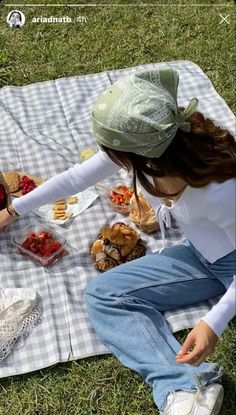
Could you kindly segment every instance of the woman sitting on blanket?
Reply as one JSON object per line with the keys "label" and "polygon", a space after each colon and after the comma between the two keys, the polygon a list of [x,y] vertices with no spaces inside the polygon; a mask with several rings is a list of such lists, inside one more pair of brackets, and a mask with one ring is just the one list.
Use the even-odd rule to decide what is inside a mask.
{"label": "woman sitting on blanket", "polygon": [[[57,175],[30,193],[18,199],[13,200],[11,209],[0,212],[0,229],[4,230],[8,228],[16,215],[21,215],[34,208],[78,192],[117,172],[121,168],[132,170],[135,184],[137,180],[146,191],[160,199],[159,222],[171,212],[188,238],[184,242],[117,267],[92,280],[86,291],[86,300],[91,321],[102,341],[118,358],[124,365],[138,372],[153,389],[154,401],[163,415],[211,415],[219,413],[223,398],[223,388],[219,383],[223,371],[214,364],[203,362],[213,351],[220,336],[235,313],[235,277],[236,272],[235,243],[235,192],[236,154],[234,137],[227,131],[222,129],[196,111],[197,99],[192,99],[185,110],[177,107],[178,73],[171,67],[165,66],[158,69],[140,71],[122,78],[107,88],[97,100],[92,112],[93,132],[101,148],[92,158]],[[190,332],[181,347],[170,331],[161,313],[200,302],[223,294],[220,300]]]}

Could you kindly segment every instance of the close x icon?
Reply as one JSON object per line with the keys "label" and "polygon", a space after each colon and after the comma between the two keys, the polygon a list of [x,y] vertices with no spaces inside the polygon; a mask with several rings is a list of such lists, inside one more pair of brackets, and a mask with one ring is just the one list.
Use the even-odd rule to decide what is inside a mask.
{"label": "close x icon", "polygon": [[230,15],[229,14],[225,16],[224,16],[221,14],[219,14],[219,15],[221,19],[220,23],[219,24],[225,23],[228,24],[230,23],[229,20]]}

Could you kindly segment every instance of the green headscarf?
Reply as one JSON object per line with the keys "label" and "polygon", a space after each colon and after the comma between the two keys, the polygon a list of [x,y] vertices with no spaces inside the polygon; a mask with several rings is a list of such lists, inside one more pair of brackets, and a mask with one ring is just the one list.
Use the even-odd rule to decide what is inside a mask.
{"label": "green headscarf", "polygon": [[167,65],[155,69],[145,70],[123,77],[106,88],[96,101],[92,111],[92,123],[94,135],[98,142],[109,148],[126,152],[131,152],[151,158],[158,158],[164,152],[175,136],[178,128],[187,132],[191,132],[191,124],[185,121],[186,117],[193,113],[197,109],[198,101],[195,97],[192,99],[184,112],[178,111],[177,98],[177,92],[179,80],[178,72],[173,68]]}

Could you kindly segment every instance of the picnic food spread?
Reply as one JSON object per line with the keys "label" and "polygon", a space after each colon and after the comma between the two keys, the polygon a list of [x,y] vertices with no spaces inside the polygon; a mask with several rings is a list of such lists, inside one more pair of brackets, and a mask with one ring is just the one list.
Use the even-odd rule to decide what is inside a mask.
{"label": "picnic food spread", "polygon": [[101,228],[99,237],[93,242],[90,253],[94,267],[102,272],[106,271],[120,264],[127,262],[145,255],[146,251],[146,247],[144,242],[133,228],[121,222],[117,222],[111,228]]}
{"label": "picnic food spread", "polygon": [[[99,236],[93,244],[90,252],[94,267],[100,271],[105,271],[125,262],[141,257],[146,254],[146,247],[144,242],[133,228],[119,221],[111,227],[101,228]],[[65,250],[60,242],[54,239],[51,232],[45,230],[37,232],[29,232],[21,243],[15,242],[22,254],[27,254],[33,259],[41,263],[41,265],[48,265],[54,262],[55,258],[62,255]],[[0,208],[4,208],[6,201],[7,192],[12,193],[21,192],[21,194],[25,194],[33,190],[36,186],[35,181],[26,174],[10,171],[4,173],[2,180],[3,186],[0,182]],[[132,214],[129,218],[140,227],[140,223],[135,218],[134,212],[133,191],[131,187],[123,184],[120,184],[111,190],[109,195],[111,203],[117,207],[119,212],[119,208],[128,208],[127,212],[128,214],[132,205]],[[75,205],[78,201],[78,197],[74,195],[64,199],[57,200],[52,206],[52,214],[54,220],[64,220],[73,216],[73,213],[68,210],[68,205]],[[52,261],[44,261],[44,259],[53,256]],[[146,207],[151,208],[147,204],[143,203],[144,212]],[[54,257],[54,254],[60,253]]]}

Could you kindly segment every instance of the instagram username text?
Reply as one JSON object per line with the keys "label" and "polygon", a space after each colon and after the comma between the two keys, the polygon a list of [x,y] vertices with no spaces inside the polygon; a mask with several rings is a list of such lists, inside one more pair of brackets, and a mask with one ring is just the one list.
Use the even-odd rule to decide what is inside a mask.
{"label": "instagram username text", "polygon": [[47,17],[39,16],[41,17],[33,17],[32,19],[32,23],[70,23],[74,22],[81,23],[85,23],[87,22],[87,18],[84,16],[79,16],[74,19],[73,19],[68,16],[57,17],[53,16]]}

